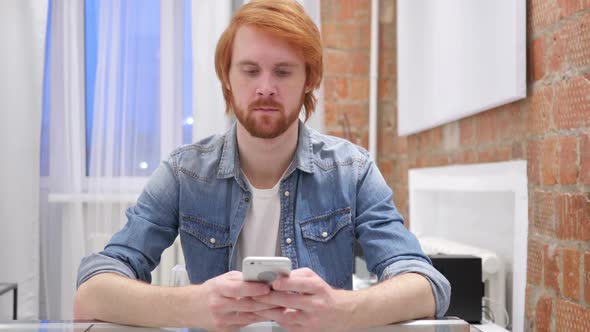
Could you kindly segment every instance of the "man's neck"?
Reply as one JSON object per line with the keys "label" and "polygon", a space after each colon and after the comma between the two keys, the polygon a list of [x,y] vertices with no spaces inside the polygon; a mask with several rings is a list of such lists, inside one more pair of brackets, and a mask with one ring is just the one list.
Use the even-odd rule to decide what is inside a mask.
{"label": "man's neck", "polygon": [[298,121],[295,121],[284,133],[277,137],[272,139],[264,139],[253,137],[238,121],[237,128],[237,138],[240,164],[243,172],[246,175],[252,186],[258,189],[268,189],[273,187],[280,179],[293,159],[297,147],[298,135]]}

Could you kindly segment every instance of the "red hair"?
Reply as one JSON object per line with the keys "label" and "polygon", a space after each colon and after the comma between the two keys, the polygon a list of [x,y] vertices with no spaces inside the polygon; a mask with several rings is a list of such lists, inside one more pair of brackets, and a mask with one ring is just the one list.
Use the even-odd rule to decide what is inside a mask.
{"label": "red hair", "polygon": [[232,18],[229,25],[221,36],[216,47],[215,60],[215,70],[222,84],[223,93],[226,104],[226,113],[231,112],[231,92],[228,88],[229,84],[229,70],[231,65],[233,49],[233,43],[237,30],[244,25],[249,25],[271,34],[275,37],[287,40],[289,45],[300,52],[305,62],[306,76],[306,87],[310,91],[305,93],[303,104],[307,121],[315,109],[317,99],[313,94],[313,90],[319,88],[323,73],[323,61],[321,40],[319,30],[300,4],[293,0],[253,0],[239,9]]}

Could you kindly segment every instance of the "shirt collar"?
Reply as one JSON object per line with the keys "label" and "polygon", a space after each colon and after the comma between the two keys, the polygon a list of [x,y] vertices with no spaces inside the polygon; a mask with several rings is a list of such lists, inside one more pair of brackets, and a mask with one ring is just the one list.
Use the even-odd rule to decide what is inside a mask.
{"label": "shirt collar", "polygon": [[[237,145],[237,120],[225,135],[222,151],[217,174],[217,178],[225,178],[234,177],[239,180],[241,178],[239,175],[240,169]],[[294,161],[290,167],[296,168],[304,172],[313,173],[314,169],[312,159],[312,141],[311,137],[312,131],[299,119],[298,140]],[[290,175],[294,169],[287,169],[285,176]]]}

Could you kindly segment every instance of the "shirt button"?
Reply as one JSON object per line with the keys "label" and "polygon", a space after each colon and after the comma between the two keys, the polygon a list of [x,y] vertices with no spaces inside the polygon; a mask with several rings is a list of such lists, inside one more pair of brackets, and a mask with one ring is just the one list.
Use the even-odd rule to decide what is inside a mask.
{"label": "shirt button", "polygon": [[323,238],[327,238],[328,237],[328,233],[324,231],[324,233],[323,231],[321,235]]}
{"label": "shirt button", "polygon": [[214,238],[210,238],[209,242],[212,244],[215,244],[216,243],[216,239]]}
{"label": "shirt button", "polygon": [[245,202],[249,202],[250,200],[249,196],[248,198],[247,196],[244,200]]}
{"label": "shirt button", "polygon": [[288,197],[290,195],[289,191],[285,191],[284,194],[285,197]]}
{"label": "shirt button", "polygon": [[287,244],[291,244],[292,243],[292,239],[291,238],[287,238],[286,241]]}

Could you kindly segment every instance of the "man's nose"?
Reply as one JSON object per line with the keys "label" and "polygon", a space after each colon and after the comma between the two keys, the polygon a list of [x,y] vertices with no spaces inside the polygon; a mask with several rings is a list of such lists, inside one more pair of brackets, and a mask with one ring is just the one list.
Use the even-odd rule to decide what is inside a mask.
{"label": "man's nose", "polygon": [[261,97],[263,97],[274,96],[277,92],[275,84],[272,79],[273,78],[267,77],[261,77],[258,87],[256,90],[256,94]]}

